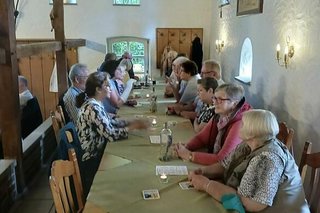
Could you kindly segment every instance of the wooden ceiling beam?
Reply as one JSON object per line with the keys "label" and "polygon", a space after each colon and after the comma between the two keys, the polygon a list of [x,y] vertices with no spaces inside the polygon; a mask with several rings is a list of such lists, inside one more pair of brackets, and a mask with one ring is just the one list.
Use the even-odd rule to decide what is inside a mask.
{"label": "wooden ceiling beam", "polygon": [[18,44],[17,47],[16,52],[17,50],[17,58],[29,57],[30,56],[35,55],[39,55],[43,53],[48,52],[58,51],[62,49],[62,47],[61,42],[57,41],[52,41],[50,42],[41,42],[26,44]]}
{"label": "wooden ceiling beam", "polygon": [[70,48],[76,48],[82,46],[86,46],[86,40],[84,39],[66,39],[65,44],[65,48],[69,49]]}

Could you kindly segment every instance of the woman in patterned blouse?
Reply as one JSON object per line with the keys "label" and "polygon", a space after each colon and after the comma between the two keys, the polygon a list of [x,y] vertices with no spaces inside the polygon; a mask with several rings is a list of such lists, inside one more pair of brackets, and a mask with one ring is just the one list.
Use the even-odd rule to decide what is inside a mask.
{"label": "woman in patterned blouse", "polygon": [[195,132],[200,132],[206,124],[207,124],[214,114],[214,110],[213,99],[215,89],[218,87],[218,81],[213,78],[202,78],[204,79],[200,79],[196,82],[198,83],[197,87],[198,91],[198,95],[200,99],[203,103],[203,105],[199,113],[194,121],[194,128]]}
{"label": "woman in patterned blouse", "polygon": [[[242,141],[229,157],[213,165],[191,172],[189,176],[191,183],[196,189],[204,191],[227,206],[232,202],[231,208],[237,209],[240,213],[245,211],[254,212],[300,212],[310,212],[306,202],[303,188],[297,166],[294,159],[284,144],[275,138],[279,131],[278,123],[274,115],[270,111],[262,110],[251,110],[244,113],[242,120],[243,124],[240,133]],[[213,180],[219,178],[223,178],[223,183]]]}
{"label": "woman in patterned blouse", "polygon": [[107,74],[103,72],[95,72],[90,74],[86,82],[86,87],[85,92],[77,96],[77,107],[81,107],[79,111],[77,123],[77,130],[83,153],[81,161],[82,161],[85,182],[84,187],[89,185],[90,188],[94,175],[97,170],[105,147],[107,142],[128,138],[128,131],[134,129],[145,129],[149,126],[144,120],[134,120],[130,122],[123,120],[112,119],[105,111],[101,101],[105,98],[110,96],[110,89]]}

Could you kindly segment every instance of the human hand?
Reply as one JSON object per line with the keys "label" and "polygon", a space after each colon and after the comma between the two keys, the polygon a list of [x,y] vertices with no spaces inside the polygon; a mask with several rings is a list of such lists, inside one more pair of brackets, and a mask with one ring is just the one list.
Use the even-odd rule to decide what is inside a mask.
{"label": "human hand", "polygon": [[129,130],[138,129],[146,129],[150,127],[150,122],[148,120],[144,119],[136,119],[132,121],[131,121],[128,126]]}
{"label": "human hand", "polygon": [[191,185],[193,185],[195,189],[202,191],[206,191],[207,184],[208,184],[210,180],[206,177],[202,175],[199,175],[194,173],[190,173],[188,177],[189,181],[190,181]]}
{"label": "human hand", "polygon": [[189,157],[191,153],[191,151],[190,151],[186,148],[184,144],[180,144],[180,143],[176,145],[175,149],[177,154],[181,159],[185,160],[189,160]]}
{"label": "human hand", "polygon": [[171,114],[169,115],[174,114],[175,110],[174,112],[174,105],[171,105],[167,106],[167,114]]}

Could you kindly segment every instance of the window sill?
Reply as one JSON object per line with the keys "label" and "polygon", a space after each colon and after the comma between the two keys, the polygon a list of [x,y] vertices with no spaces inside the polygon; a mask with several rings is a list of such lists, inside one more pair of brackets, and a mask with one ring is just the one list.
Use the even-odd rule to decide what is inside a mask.
{"label": "window sill", "polygon": [[235,79],[240,82],[247,85],[251,85],[251,78],[250,77],[242,76],[236,76]]}

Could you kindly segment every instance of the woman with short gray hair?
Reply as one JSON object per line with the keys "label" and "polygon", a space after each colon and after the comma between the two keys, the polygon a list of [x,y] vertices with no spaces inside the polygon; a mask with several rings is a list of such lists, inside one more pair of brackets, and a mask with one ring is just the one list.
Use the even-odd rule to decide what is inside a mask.
{"label": "woman with short gray hair", "polygon": [[[310,212],[305,197],[300,175],[294,159],[285,145],[276,138],[279,131],[278,123],[276,118],[271,111],[263,110],[251,110],[244,113],[242,120],[243,125],[240,131],[240,136],[243,141],[227,159],[207,167],[199,169],[190,173],[189,178],[192,184],[196,189],[204,191],[223,203],[233,203],[232,209],[244,213],[244,209],[249,212],[299,212],[301,213]],[[223,178],[223,183],[214,180]]]}

